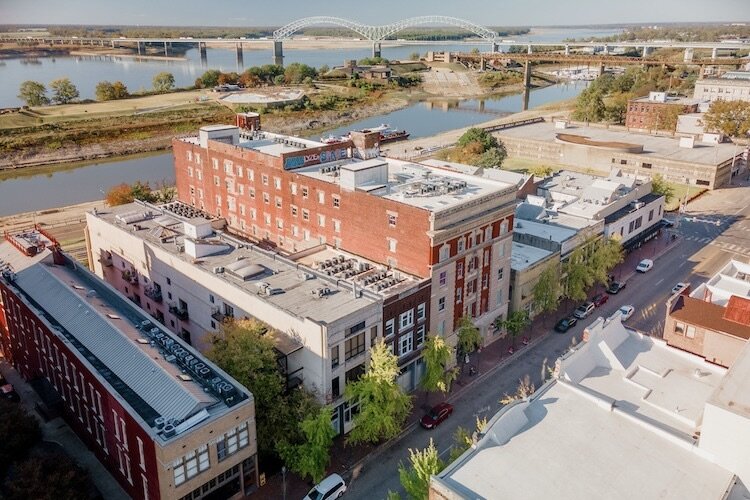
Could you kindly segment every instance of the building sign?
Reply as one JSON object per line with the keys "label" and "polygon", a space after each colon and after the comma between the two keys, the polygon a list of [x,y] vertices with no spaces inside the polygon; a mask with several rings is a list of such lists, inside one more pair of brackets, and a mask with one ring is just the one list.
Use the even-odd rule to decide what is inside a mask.
{"label": "building sign", "polygon": [[306,166],[334,161],[338,159],[346,159],[348,155],[346,147],[334,150],[322,151],[318,153],[312,153],[301,156],[284,157],[284,169],[287,170]]}

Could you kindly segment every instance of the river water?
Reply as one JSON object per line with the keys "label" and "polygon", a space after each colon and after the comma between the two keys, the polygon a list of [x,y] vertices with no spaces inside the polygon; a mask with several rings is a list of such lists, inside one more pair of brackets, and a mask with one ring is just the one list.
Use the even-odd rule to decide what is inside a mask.
{"label": "river water", "polygon": [[[158,153],[153,155],[131,157],[50,168],[46,167],[25,169],[0,175],[0,216],[16,213],[54,208],[103,198],[103,194],[112,186],[121,183],[132,183],[138,180],[147,181],[154,185],[163,181],[174,183],[173,159],[171,153]],[[350,130],[371,127],[384,123],[408,130],[413,138],[429,136],[445,131],[477,124],[522,109],[522,96],[518,94],[491,99],[436,102],[418,102],[398,111],[358,121],[332,131],[335,135],[342,135]],[[531,91],[529,102],[531,107],[574,97],[586,86],[585,82],[560,84]]]}
{"label": "river water", "polygon": [[[153,76],[162,71],[168,71],[174,74],[177,87],[190,86],[207,68],[202,66],[197,48],[190,48],[185,55],[187,60],[163,61],[104,56],[77,56],[46,58],[24,58],[0,60],[0,107],[11,107],[23,104],[17,96],[21,82],[28,80],[34,80],[47,84],[56,78],[67,77],[78,87],[82,99],[93,98],[96,84],[101,80],[123,81],[131,92],[151,89]],[[365,45],[359,48],[351,48],[316,50],[285,50],[285,63],[301,62],[315,67],[341,65],[345,60],[365,58],[371,55],[371,48]],[[562,28],[539,28],[524,36],[512,37],[514,41],[558,42],[566,38],[587,38],[613,35],[621,30],[601,30]],[[409,45],[394,47],[383,46],[383,57],[394,59],[407,59],[411,53],[444,50],[469,52],[474,46],[453,44],[449,41],[444,45]],[[238,71],[234,49],[209,48],[207,52],[208,68],[230,71]],[[272,63],[271,41],[265,50],[244,50],[244,67]],[[485,51],[489,49],[486,44],[475,47]]]}

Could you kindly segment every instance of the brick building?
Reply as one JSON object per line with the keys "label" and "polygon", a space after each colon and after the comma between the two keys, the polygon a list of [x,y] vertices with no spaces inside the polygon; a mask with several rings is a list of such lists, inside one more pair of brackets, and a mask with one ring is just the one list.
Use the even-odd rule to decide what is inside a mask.
{"label": "brick building", "polygon": [[750,101],[750,80],[737,78],[736,79],[724,78],[705,78],[696,81],[694,92],[694,98],[712,102],[717,100],[732,101]]}
{"label": "brick building", "polygon": [[0,246],[0,309],[5,322],[0,327],[3,350],[25,380],[35,379],[58,395],[64,418],[132,498],[143,499],[240,498],[256,489],[257,471],[254,399],[249,392],[176,336],[162,328],[132,302],[59,251],[56,242],[37,230],[7,236]]}
{"label": "brick building", "polygon": [[713,363],[730,368],[750,337],[750,265],[732,260],[713,277],[693,290],[688,289],[668,299],[664,335],[667,344],[700,356]]}
{"label": "brick building", "polygon": [[632,99],[628,101],[626,120],[626,127],[633,129],[646,130],[663,130],[674,131],[677,123],[677,116],[682,114],[697,113],[699,100],[685,97],[669,96],[664,92],[650,92],[649,96]]}
{"label": "brick building", "polygon": [[[329,245],[393,270],[429,280],[431,289],[427,330],[447,336],[450,344],[456,345],[453,333],[460,317],[471,315],[488,343],[494,339],[493,321],[507,313],[510,251],[516,185],[426,165],[379,157],[378,134],[352,133],[351,140],[329,144],[274,134],[242,131],[235,127],[204,127],[197,136],[173,140],[178,196],[181,201],[226,219],[231,231],[275,248],[282,253],[293,254],[321,245]],[[388,332],[390,318],[384,317],[384,330]],[[410,323],[408,312],[402,323],[406,329]]]}

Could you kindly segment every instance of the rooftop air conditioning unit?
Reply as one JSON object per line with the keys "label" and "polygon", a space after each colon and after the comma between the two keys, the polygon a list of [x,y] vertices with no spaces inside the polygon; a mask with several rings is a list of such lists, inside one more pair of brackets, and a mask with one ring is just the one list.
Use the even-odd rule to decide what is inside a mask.
{"label": "rooftop air conditioning unit", "polygon": [[176,432],[175,426],[171,424],[168,424],[164,426],[163,431],[164,437],[169,438],[174,436]]}
{"label": "rooftop air conditioning unit", "polygon": [[212,269],[214,274],[220,274],[224,272],[225,268],[221,266],[217,266]]}

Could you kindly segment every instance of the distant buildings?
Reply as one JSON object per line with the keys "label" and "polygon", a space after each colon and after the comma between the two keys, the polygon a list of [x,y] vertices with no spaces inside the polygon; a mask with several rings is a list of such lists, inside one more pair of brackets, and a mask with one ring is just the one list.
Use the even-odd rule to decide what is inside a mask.
{"label": "distant buildings", "polygon": [[696,81],[694,92],[694,98],[712,102],[717,100],[732,101],[746,101],[750,102],[750,79],[744,77],[737,76],[728,78],[704,78]]}
{"label": "distant buildings", "polygon": [[667,344],[700,356],[712,363],[730,368],[750,338],[750,265],[738,261],[732,260],[715,275],[694,290],[687,289],[670,297],[667,302],[667,309],[664,332],[664,339]]}
{"label": "distant buildings", "polygon": [[588,340],[558,360],[554,376],[529,398],[506,405],[494,416],[478,442],[430,481],[430,500],[450,500],[468,498],[505,499],[602,499],[660,498],[680,500],[736,499],[747,497],[750,480],[750,393],[750,347],[745,346],[729,371],[666,345],[661,341],[624,328],[617,313],[606,320],[599,317],[584,333]]}
{"label": "distant buildings", "polygon": [[672,137],[634,133],[618,127],[587,126],[559,121],[555,123],[543,122],[509,128],[495,133],[504,143],[510,157],[517,157],[550,164],[609,171],[613,166],[627,173],[643,176],[662,175],[666,180],[714,189],[729,183],[730,171],[737,172],[744,164],[743,149],[731,144],[705,142],[698,145],[693,141]]}
{"label": "distant buildings", "polygon": [[7,235],[0,247],[0,339],[7,358],[26,380],[36,380],[59,400],[48,404],[59,407],[68,423],[134,499],[240,498],[256,489],[258,482],[254,401],[252,395],[178,336],[169,332],[126,297],[62,253],[54,240],[39,230]]}
{"label": "distant buildings", "polygon": [[648,96],[629,100],[627,110],[625,126],[631,129],[650,131],[651,130],[660,130],[675,131],[677,115],[698,112],[699,99],[671,96],[664,92],[650,92]]}

